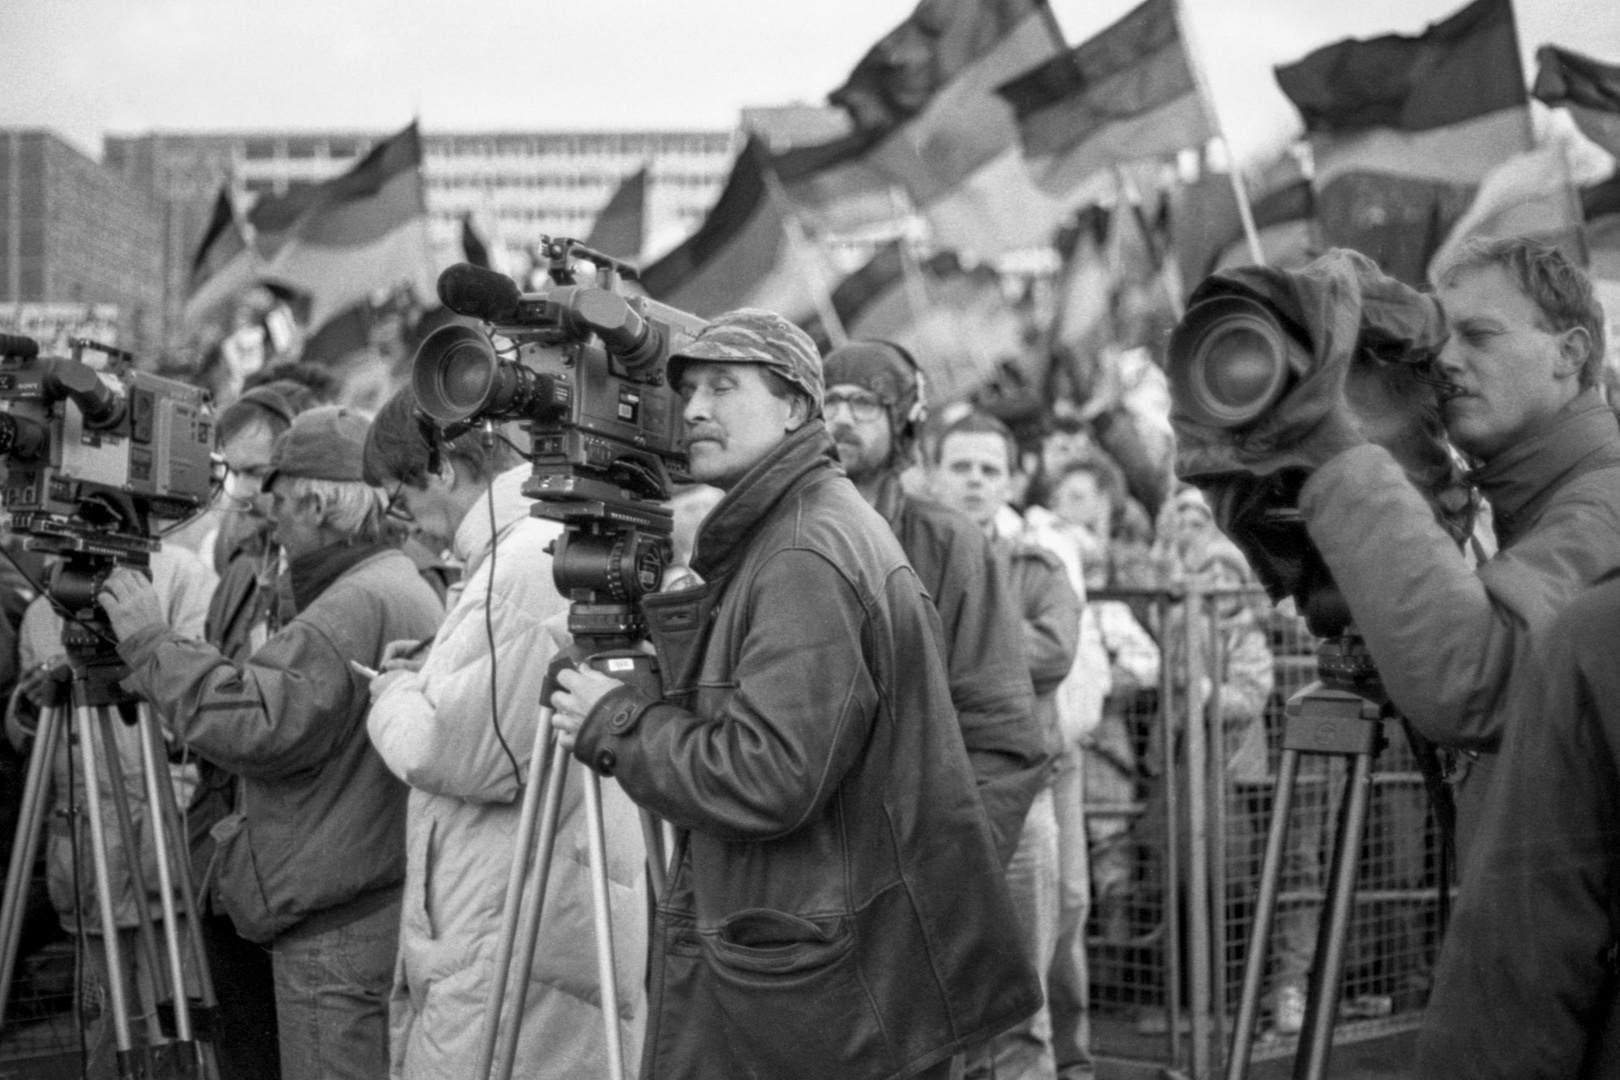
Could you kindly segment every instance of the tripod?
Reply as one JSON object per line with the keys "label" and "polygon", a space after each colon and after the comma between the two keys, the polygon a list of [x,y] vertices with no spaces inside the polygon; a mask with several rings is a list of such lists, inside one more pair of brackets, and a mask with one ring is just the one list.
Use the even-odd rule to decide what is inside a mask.
{"label": "tripod", "polygon": [[[1349,759],[1349,778],[1343,793],[1328,872],[1326,892],[1307,991],[1304,1025],[1293,1073],[1295,1080],[1322,1080],[1326,1076],[1339,997],[1359,860],[1365,838],[1374,765],[1386,743],[1385,722],[1401,719],[1383,689],[1376,670],[1358,635],[1349,629],[1322,642],[1317,655],[1318,679],[1287,701],[1283,741],[1240,1000],[1226,1071],[1227,1080],[1245,1080],[1248,1073],[1273,918],[1277,904],[1290,813],[1302,754],[1335,755]],[[1425,756],[1433,750],[1406,728],[1427,780],[1437,773]],[[1443,839],[1441,865],[1441,920],[1445,919],[1447,863]],[[1446,828],[1446,805],[1433,782],[1429,792]]]}
{"label": "tripod", "polygon": [[[154,928],[148,889],[120,762],[113,719],[119,707],[139,704],[117,684],[127,671],[113,650],[111,634],[93,601],[96,584],[105,576],[98,557],[69,552],[49,591],[58,606],[77,615],[63,624],[61,641],[69,663],[53,677],[50,703],[43,709],[26,776],[22,808],[0,908],[0,1022],[4,1016],[17,958],[26,894],[46,817],[51,764],[60,745],[75,746],[85,786],[86,814],[119,1077],[134,1078],[169,1072],[182,1077],[217,1077],[208,1028],[215,1002],[197,922],[188,855],[161,737],[147,710],[138,707],[135,725],[156,861],[163,933],[161,950]],[[154,985],[135,979],[147,1028],[138,1046],[131,1022],[130,999],[114,902],[98,775],[105,775],[128,871],[136,917],[136,946]],[[199,996],[196,1003],[188,996],[183,948],[189,948]],[[174,902],[178,892],[185,917],[182,925]]]}
{"label": "tripod", "polygon": [[[554,576],[560,590],[574,597],[567,622],[576,643],[553,658],[543,687],[539,729],[534,744],[502,914],[491,992],[481,1034],[476,1080],[507,1080],[511,1076],[555,847],[559,814],[572,752],[553,733],[549,703],[560,670],[587,665],[656,696],[661,692],[654,658],[635,647],[645,636],[645,623],[634,600],[657,586],[666,560],[672,515],[660,506],[614,500],[611,509],[602,503],[576,504],[572,511],[555,511],[569,526],[554,554]],[[609,1071],[612,1080],[625,1080],[625,1066],[619,1019],[602,800],[599,775],[586,769],[584,793],[595,937]],[[641,815],[653,899],[662,898],[667,867],[661,825],[645,810]],[[518,977],[509,1009],[507,995],[515,951]],[[532,855],[535,860],[532,901],[524,908]],[[532,781],[541,767],[548,768],[543,789]],[[591,485],[591,480],[572,478],[570,486]]]}

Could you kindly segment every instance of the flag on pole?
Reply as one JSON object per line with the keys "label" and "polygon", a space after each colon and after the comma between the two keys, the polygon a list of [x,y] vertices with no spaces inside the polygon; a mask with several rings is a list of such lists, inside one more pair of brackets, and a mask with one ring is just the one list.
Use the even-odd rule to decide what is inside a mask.
{"label": "flag on pole", "polygon": [[998,88],[998,92],[1012,105],[1017,119],[1023,151],[1041,188],[1059,197],[1096,172],[1127,162],[1173,154],[1184,148],[1202,146],[1213,134],[1178,25],[1174,0],[1147,0],[1094,37]]}
{"label": "flag on pole", "polygon": [[422,150],[416,123],[376,146],[351,171],[313,187],[300,214],[279,238],[264,277],[311,296],[310,326],[314,328],[356,302],[405,284],[423,305],[435,303],[436,271],[431,259],[421,170]]}
{"label": "flag on pole", "polygon": [[238,249],[226,238],[225,245],[235,249],[229,258],[219,261],[214,271],[204,277],[193,273],[192,286],[182,310],[182,326],[194,331],[225,310],[225,305],[249,290],[267,284],[282,299],[300,298],[297,305],[307,315],[308,299],[301,290],[267,280],[270,261],[288,237],[292,228],[313,202],[318,192],[318,185],[305,184],[291,188],[283,194],[261,194],[247,212],[242,246]]}
{"label": "flag on pole", "polygon": [[832,143],[788,151],[775,165],[787,196],[810,211],[818,224],[830,218],[846,225],[864,215],[894,218],[897,208],[890,189],[901,188],[930,222],[937,245],[986,256],[1047,243],[1059,217],[1059,205],[1034,185],[1018,147],[1017,128],[1011,106],[995,92],[997,87],[1057,53],[1063,44],[1044,0],[923,0],[911,15],[870,50],[830,100],[850,113],[855,130]]}
{"label": "flag on pole", "polygon": [[789,220],[792,210],[768,172],[769,155],[760,140],[752,138],[738,157],[724,188],[699,229],[680,245],[642,271],[639,281],[651,297],[705,318],[742,307],[761,307],[802,324],[818,307],[815,291],[825,279],[821,253],[797,238]]}
{"label": "flag on pole", "polygon": [[623,180],[609,201],[597,217],[585,242],[586,246],[606,254],[632,262],[639,259],[645,243],[645,212],[648,181],[648,169],[643,167]]}
{"label": "flag on pole", "polygon": [[200,286],[248,246],[236,216],[229,183],[222,185],[217,195],[210,220],[193,258],[188,279],[188,294],[195,293]]}
{"label": "flag on pole", "polygon": [[1620,65],[1606,64],[1558,46],[1546,45],[1537,50],[1538,71],[1532,92],[1535,97],[1549,105],[1566,107],[1581,132],[1612,154],[1620,157]]}
{"label": "flag on pole", "polygon": [[1477,0],[1416,36],[1388,35],[1368,40],[1347,39],[1319,49],[1295,63],[1275,69],[1279,85],[1301,113],[1313,150],[1318,214],[1327,243],[1362,250],[1391,274],[1414,285],[1423,282],[1429,258],[1470,203],[1476,186],[1511,156],[1531,149],[1529,114],[1511,0]]}

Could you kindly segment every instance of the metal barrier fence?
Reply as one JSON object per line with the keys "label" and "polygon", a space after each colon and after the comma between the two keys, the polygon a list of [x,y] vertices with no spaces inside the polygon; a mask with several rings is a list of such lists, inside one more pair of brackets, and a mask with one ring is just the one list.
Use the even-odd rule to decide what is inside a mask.
{"label": "metal barrier fence", "polygon": [[[1241,987],[1280,750],[1284,702],[1316,678],[1315,644],[1301,620],[1275,612],[1262,593],[1247,590],[1095,590],[1089,601],[1127,604],[1160,645],[1159,685],[1111,696],[1087,759],[1085,807],[1091,839],[1093,900],[1088,934],[1094,1050],[1099,1057],[1187,1070],[1197,1080],[1217,1075],[1227,1054]],[[1374,772],[1369,824],[1360,860],[1335,1043],[1417,1026],[1438,948],[1439,840],[1424,785],[1399,726],[1391,724]],[[1301,762],[1269,952],[1261,1025],[1252,1059],[1293,1056],[1346,770],[1342,759],[1307,754]],[[1253,669],[1270,664],[1269,690]],[[1209,678],[1209,695],[1200,701],[1200,677]]]}

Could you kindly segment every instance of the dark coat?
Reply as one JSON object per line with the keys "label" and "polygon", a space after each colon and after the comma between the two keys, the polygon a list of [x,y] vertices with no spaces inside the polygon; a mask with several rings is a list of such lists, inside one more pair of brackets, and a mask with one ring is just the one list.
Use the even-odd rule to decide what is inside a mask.
{"label": "dark coat", "polygon": [[679,827],[674,870],[654,927],[650,1015],[641,1075],[659,1080],[724,1076],[855,1080],[908,1076],[1006,1029],[1038,1008],[1041,991],[1027,962],[950,700],[937,614],[889,529],[842,474],[823,424],[814,422],[779,445],[729,492],[702,527],[694,567],[708,583],[643,602],[662,670],[663,701],[626,685],[605,695],[585,720],[574,751],[581,760],[613,773],[632,798]]}
{"label": "dark coat", "polygon": [[1530,654],[1539,635],[1584,588],[1620,568],[1620,433],[1614,416],[1594,391],[1586,391],[1536,430],[1472,474],[1491,506],[1499,551],[1476,569],[1465,560],[1424,499],[1388,452],[1377,446],[1358,447],[1334,457],[1304,484],[1299,503],[1311,535],[1342,590],[1392,700],[1423,735],[1439,745],[1481,752],[1458,789],[1458,849],[1464,867],[1501,738],[1517,723],[1540,723],[1539,709],[1523,707],[1517,684],[1536,673]]}
{"label": "dark coat", "polygon": [[943,628],[950,694],[1003,867],[1012,859],[1031,802],[1049,780],[1054,756],[1045,726],[1037,714],[1024,643],[1021,601],[1010,582],[1005,560],[992,551],[989,540],[973,520],[938,503],[903,493],[896,476],[887,477],[873,504],[888,523],[922,585],[938,609]]}
{"label": "dark coat", "polygon": [[1521,704],[1537,714],[1509,725],[1454,918],[1443,949],[1419,1045],[1417,1075],[1425,1080],[1547,1080],[1620,1076],[1620,965],[1620,660],[1620,576],[1586,592],[1552,625],[1536,655],[1539,678],[1526,681]]}

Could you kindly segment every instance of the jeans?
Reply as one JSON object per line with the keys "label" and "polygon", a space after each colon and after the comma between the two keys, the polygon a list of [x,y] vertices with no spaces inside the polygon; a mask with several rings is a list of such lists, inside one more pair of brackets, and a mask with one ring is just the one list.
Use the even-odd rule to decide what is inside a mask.
{"label": "jeans", "polygon": [[[1057,942],[1059,918],[1058,831],[1051,788],[1036,795],[1021,832],[1018,846],[1005,874],[1013,906],[1025,932],[1026,954],[1040,976],[1044,997],[1049,969]],[[1051,1080],[1055,1075],[1052,1041],[1052,1021],[1045,1004],[1032,1016],[968,1054],[966,1076],[972,1080]]]}
{"label": "jeans", "polygon": [[309,932],[296,928],[274,941],[271,948],[283,1080],[380,1080],[389,1076],[388,1005],[396,957],[401,908],[398,894],[381,909],[335,927]]}
{"label": "jeans", "polygon": [[1084,748],[1073,744],[1059,758],[1052,790],[1057,836],[1059,908],[1055,946],[1048,974],[1047,998],[1052,1032],[1052,1046],[1059,1080],[1091,1080],[1095,1076],[1089,1024],[1089,969],[1087,959],[1087,930],[1090,902],[1088,835],[1083,806],[1085,794]]}

